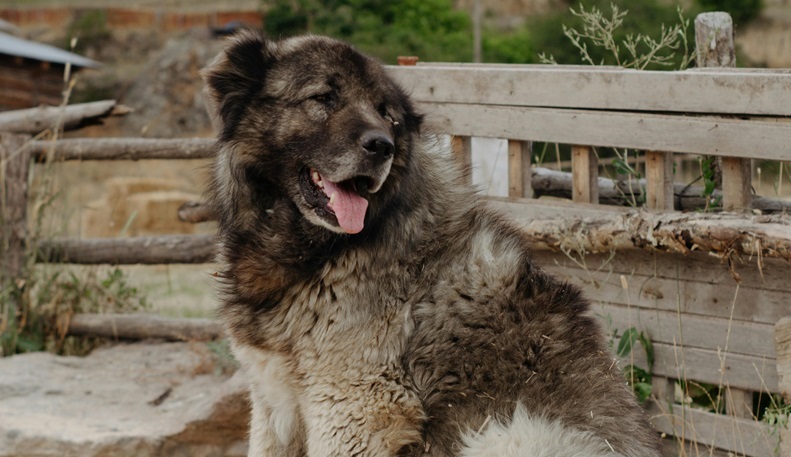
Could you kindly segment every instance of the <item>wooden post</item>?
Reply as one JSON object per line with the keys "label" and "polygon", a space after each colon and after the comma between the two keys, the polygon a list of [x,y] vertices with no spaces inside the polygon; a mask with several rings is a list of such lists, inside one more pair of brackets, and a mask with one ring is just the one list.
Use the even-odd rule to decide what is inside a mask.
{"label": "wooden post", "polygon": [[[4,296],[0,297],[0,333],[4,333],[9,322],[14,320],[23,312],[17,308],[21,305],[17,301],[18,295],[13,291],[18,291],[24,287],[24,277],[26,262],[26,255],[28,188],[28,179],[30,163],[30,154],[25,146],[30,137],[26,135],[0,133],[0,292]],[[0,346],[0,353],[4,350]]]}
{"label": "wooden post", "polygon": [[0,273],[3,277],[3,282],[20,279],[24,268],[27,230],[27,215],[28,175],[30,164],[29,151],[22,148],[30,137],[26,135],[0,133],[0,173],[2,198],[0,200],[0,213],[2,232],[2,245],[0,245]]}
{"label": "wooden post", "polygon": [[[696,58],[698,67],[735,67],[736,63],[733,22],[729,14],[722,12],[713,12],[699,14],[695,19],[696,42]],[[750,159],[724,157],[722,161],[722,171],[723,209],[728,211],[749,209],[751,200],[751,170]]]}
{"label": "wooden post", "polygon": [[732,417],[745,418],[753,418],[752,407],[753,400],[752,397],[752,392],[736,388],[726,387],[725,391],[726,411],[727,414]]}
{"label": "wooden post", "polygon": [[532,198],[533,196],[531,181],[532,177],[531,164],[532,143],[528,141],[512,140],[508,140],[508,145],[509,161],[508,165],[509,179],[509,197],[518,198]]}
{"label": "wooden post", "polygon": [[[776,354],[776,363],[778,378],[778,386],[779,390],[786,402],[791,402],[791,317],[785,317],[776,322],[774,335]],[[780,432],[781,436],[780,451],[781,456],[791,456],[791,430],[781,427]]]}
{"label": "wooden post", "polygon": [[673,192],[674,188],[673,177],[673,153],[665,152],[646,151],[646,189],[647,207],[654,210],[665,211],[672,211],[674,208],[674,201]]}
{"label": "wooden post", "polygon": [[592,147],[588,146],[580,146],[574,145],[572,149],[572,200],[575,202],[598,204],[599,200],[598,195],[598,161]]}
{"label": "wooden post", "polygon": [[471,137],[467,136],[453,136],[451,139],[452,152],[455,160],[458,162],[462,169],[467,183],[472,183],[472,154]]}

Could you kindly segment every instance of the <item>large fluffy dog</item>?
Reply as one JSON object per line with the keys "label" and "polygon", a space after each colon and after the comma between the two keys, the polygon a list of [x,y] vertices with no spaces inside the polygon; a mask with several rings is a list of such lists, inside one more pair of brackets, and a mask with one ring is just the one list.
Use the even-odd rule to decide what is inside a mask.
{"label": "large fluffy dog", "polygon": [[480,201],[448,158],[430,150],[432,141],[420,132],[422,119],[405,94],[376,61],[333,39],[310,36],[275,42],[249,31],[232,38],[225,50],[204,73],[222,127],[211,193],[219,218],[224,287],[223,316],[237,356],[250,378],[252,407],[250,456],[384,456],[407,455],[457,456],[658,456],[658,440],[626,385],[596,323],[586,313],[588,305],[576,288],[551,278],[531,262],[529,248],[519,231]]}

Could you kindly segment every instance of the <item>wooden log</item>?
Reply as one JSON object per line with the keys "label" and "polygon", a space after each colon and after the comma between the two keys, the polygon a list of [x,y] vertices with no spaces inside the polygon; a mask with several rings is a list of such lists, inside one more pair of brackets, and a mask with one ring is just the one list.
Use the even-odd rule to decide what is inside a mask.
{"label": "wooden log", "polygon": [[131,339],[135,340],[150,339],[164,339],[170,341],[210,341],[219,339],[223,337],[222,327],[219,322],[209,319],[187,318],[169,318],[151,315],[139,314],[76,314],[71,317],[66,334],[74,335],[120,339]]}
{"label": "wooden log", "polygon": [[178,217],[181,222],[198,223],[216,220],[216,214],[213,209],[207,204],[201,202],[189,201],[181,205],[181,206],[178,210]]}
{"label": "wooden log", "polygon": [[160,139],[128,138],[115,138],[81,139],[60,139],[54,142],[48,141],[34,141],[31,145],[31,151],[37,162],[45,162],[49,156],[53,160],[132,160],[155,159],[197,159],[214,157],[215,151],[215,140],[206,138]]}
{"label": "wooden log", "polygon": [[215,241],[213,235],[172,235],[168,236],[145,237],[121,239],[56,239],[42,242],[37,258],[37,262],[84,264],[109,264],[126,265],[130,264],[201,263],[210,263],[214,261],[216,250]]}
{"label": "wooden log", "polygon": [[586,146],[572,145],[572,200],[575,202],[596,204],[599,202],[598,187],[598,161],[592,147]]}
{"label": "wooden log", "polygon": [[645,211],[633,210],[618,214],[607,214],[600,216],[582,217],[570,215],[549,219],[536,219],[533,207],[501,198],[489,198],[490,205],[501,211],[508,213],[525,229],[525,233],[536,248],[576,251],[580,250],[590,253],[607,252],[623,249],[644,249],[649,251],[688,253],[694,251],[710,252],[720,256],[741,255],[759,257],[771,257],[791,260],[791,231],[787,230],[791,222],[788,216],[778,215],[764,215],[758,216],[730,214],[680,213],[653,214]]}
{"label": "wooden log", "polygon": [[533,195],[531,181],[532,176],[531,169],[531,160],[532,144],[531,142],[515,140],[508,140],[509,164],[508,162],[509,180],[509,197],[520,198],[532,198]]}
{"label": "wooden log", "polygon": [[[28,180],[30,165],[30,152],[25,146],[31,137],[25,135],[5,133],[0,133],[0,290],[8,292],[22,288],[25,274],[27,242]],[[7,299],[13,300],[13,293]],[[0,331],[4,324],[0,321]]]}
{"label": "wooden log", "polygon": [[472,183],[472,138],[469,136],[453,136],[451,139],[451,148],[453,156],[457,162],[462,168],[465,175],[465,179],[468,183]]}
{"label": "wooden log", "polygon": [[8,111],[0,113],[0,131],[4,131],[22,133],[37,134],[48,129],[54,129],[59,126],[66,130],[78,129],[88,125],[100,124],[104,118],[111,116],[121,116],[130,113],[131,109],[123,105],[119,105],[113,100],[101,101],[57,107],[40,107],[21,110]]}
{"label": "wooden log", "polygon": [[646,206],[651,209],[662,211],[674,209],[674,201],[673,196],[674,192],[673,177],[673,157],[672,153],[650,151],[646,151]]}

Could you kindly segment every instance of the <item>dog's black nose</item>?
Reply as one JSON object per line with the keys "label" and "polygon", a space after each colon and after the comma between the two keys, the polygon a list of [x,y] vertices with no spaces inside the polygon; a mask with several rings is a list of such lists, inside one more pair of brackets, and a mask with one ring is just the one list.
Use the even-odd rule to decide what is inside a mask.
{"label": "dog's black nose", "polygon": [[369,154],[378,156],[384,159],[390,158],[393,154],[395,147],[392,139],[387,135],[379,131],[369,131],[362,135],[361,139],[361,143],[363,147]]}

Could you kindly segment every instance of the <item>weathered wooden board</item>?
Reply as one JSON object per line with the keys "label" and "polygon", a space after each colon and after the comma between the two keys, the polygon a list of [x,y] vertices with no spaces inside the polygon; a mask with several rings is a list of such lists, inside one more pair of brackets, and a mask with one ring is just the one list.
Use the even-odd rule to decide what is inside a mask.
{"label": "weathered wooden board", "polygon": [[592,305],[592,311],[611,327],[610,331],[622,333],[627,329],[633,327],[646,333],[652,341],[658,343],[675,344],[712,350],[730,354],[741,354],[774,359],[776,355],[773,335],[775,326],[768,324],[760,324],[695,315],[662,310],[656,310],[602,303]]}
{"label": "weathered wooden board", "polygon": [[724,72],[715,70],[674,72],[629,70],[591,67],[562,68],[557,66],[493,66],[435,65],[428,64],[411,67],[387,67],[389,71],[416,101],[427,102],[589,109],[663,112],[716,113],[791,116],[791,73],[770,71]]}
{"label": "weathered wooden board", "polygon": [[[672,254],[642,251],[619,252],[614,257],[610,253],[596,254],[586,254],[581,261],[577,254],[574,261],[561,252],[537,251],[533,254],[540,265],[555,265],[573,267],[582,261],[588,270],[594,271],[599,270],[629,275],[654,277],[675,280],[679,279],[714,285],[725,288],[730,288],[726,305],[730,305],[734,295],[736,283],[730,272],[731,267],[724,260],[702,252],[692,252],[685,254]],[[740,275],[742,291],[753,288],[784,292],[786,297],[791,293],[791,263],[783,260],[763,259],[763,269],[759,268],[757,258],[734,259],[732,267]],[[757,298],[750,291],[746,291],[742,297],[753,299]],[[791,315],[791,308],[787,308],[787,315]],[[777,322],[774,318],[771,323]],[[636,284],[630,280],[630,284]]]}
{"label": "weathered wooden board", "polygon": [[[652,416],[652,423],[657,430],[687,442],[694,441],[708,445],[713,445],[739,455],[744,455],[752,457],[774,457],[779,441],[779,433],[773,433],[770,425],[752,420],[707,412],[676,404],[671,410],[665,407],[652,406],[649,411]],[[710,455],[706,452],[699,455]],[[688,455],[698,455],[694,452]]]}
{"label": "weathered wooden board", "polygon": [[786,160],[791,154],[791,142],[786,141],[791,133],[791,122],[773,119],[750,120],[712,116],[692,116],[569,109],[501,106],[491,105],[424,102],[419,106],[437,130],[448,134],[479,137],[505,138],[522,140],[665,151],[672,152],[731,156],[772,160]]}
{"label": "weathered wooden board", "polygon": [[[743,286],[739,286],[737,295],[737,285],[726,276],[719,282],[705,282],[705,278],[696,277],[694,273],[685,275],[681,272],[674,278],[615,271],[630,267],[622,262],[614,262],[597,271],[596,262],[586,258],[588,269],[583,269],[567,259],[564,254],[551,254],[547,252],[535,252],[536,262],[550,274],[579,286],[593,303],[607,303],[673,312],[681,311],[685,315],[709,316],[727,320],[732,316],[734,321],[751,322],[772,325],[784,316],[791,315],[791,304],[788,299],[788,292]],[[622,288],[620,279],[622,273],[630,286],[629,297]],[[722,270],[713,262],[708,266],[712,270]],[[637,262],[643,256],[630,256]],[[685,265],[683,270],[690,272],[694,270]],[[790,270],[784,269],[787,275]]]}

